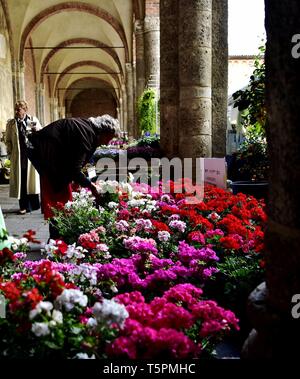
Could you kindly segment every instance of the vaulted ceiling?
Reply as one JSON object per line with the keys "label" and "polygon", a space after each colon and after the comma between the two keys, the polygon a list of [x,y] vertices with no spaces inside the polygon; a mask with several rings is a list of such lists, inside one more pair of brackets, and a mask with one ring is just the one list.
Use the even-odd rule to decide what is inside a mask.
{"label": "vaulted ceiling", "polygon": [[23,61],[25,49],[30,49],[34,53],[36,81],[42,83],[48,76],[50,85],[50,93],[57,96],[59,87],[62,91],[59,95],[65,96],[64,91],[80,82],[81,86],[86,87],[90,85],[92,80],[94,86],[110,88],[118,98],[124,80],[125,64],[133,61],[133,20],[143,18],[144,6],[144,0],[92,0],[72,1],[48,0],[1,0],[7,14],[10,25],[11,33],[12,55],[14,60]]}

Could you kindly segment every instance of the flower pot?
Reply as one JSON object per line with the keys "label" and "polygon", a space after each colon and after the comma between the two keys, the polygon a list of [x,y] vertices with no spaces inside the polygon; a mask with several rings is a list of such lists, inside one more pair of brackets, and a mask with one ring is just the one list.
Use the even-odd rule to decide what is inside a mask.
{"label": "flower pot", "polygon": [[249,195],[251,195],[259,199],[262,198],[267,199],[268,193],[268,182],[258,181],[235,181],[237,182],[232,182],[231,187],[234,195],[240,192]]}

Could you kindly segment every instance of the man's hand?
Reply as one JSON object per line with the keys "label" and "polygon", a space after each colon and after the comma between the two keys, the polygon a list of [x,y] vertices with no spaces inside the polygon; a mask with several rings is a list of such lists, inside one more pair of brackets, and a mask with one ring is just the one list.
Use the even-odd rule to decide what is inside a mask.
{"label": "man's hand", "polygon": [[101,204],[101,200],[102,196],[101,195],[98,191],[97,186],[96,187],[95,183],[91,182],[91,191],[93,195],[94,196],[96,201],[96,205],[99,206]]}
{"label": "man's hand", "polygon": [[96,186],[95,183],[91,182],[91,191],[94,197],[95,195],[95,198],[98,194],[98,191]]}
{"label": "man's hand", "polygon": [[91,182],[91,191],[93,195],[96,199],[96,201],[99,197],[99,193],[96,185],[94,184],[96,183]]}

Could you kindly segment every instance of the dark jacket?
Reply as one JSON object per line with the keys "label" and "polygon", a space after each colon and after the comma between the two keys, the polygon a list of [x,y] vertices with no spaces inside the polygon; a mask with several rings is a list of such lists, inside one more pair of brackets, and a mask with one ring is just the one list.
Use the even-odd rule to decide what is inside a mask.
{"label": "dark jacket", "polygon": [[32,146],[29,150],[28,156],[41,176],[46,175],[51,182],[55,190],[59,191],[70,182],[74,181],[83,186],[90,187],[90,182],[81,171],[82,167],[90,160],[97,146],[97,139],[96,128],[90,120],[78,118],[70,118],[68,119],[60,119],[44,127],[41,131],[35,132],[29,137]]}

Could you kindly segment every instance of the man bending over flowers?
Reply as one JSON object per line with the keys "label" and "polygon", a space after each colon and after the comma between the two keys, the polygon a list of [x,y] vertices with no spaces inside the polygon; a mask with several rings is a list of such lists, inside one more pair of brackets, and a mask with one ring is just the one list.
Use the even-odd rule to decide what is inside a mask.
{"label": "man bending over flowers", "polygon": [[[108,115],[104,115],[95,118],[91,117],[88,119],[77,118],[61,119],[50,124],[41,130],[34,133],[30,136],[28,147],[28,156],[39,173],[41,178],[41,201],[45,219],[49,219],[53,218],[52,208],[59,202],[65,204],[67,201],[72,200],[72,194],[71,183],[74,182],[84,187],[89,188],[94,196],[98,196],[96,185],[89,180],[81,171],[82,167],[90,160],[96,148],[100,145],[107,144],[112,138],[120,136],[119,121]],[[57,232],[50,219],[50,238],[58,238]]]}

